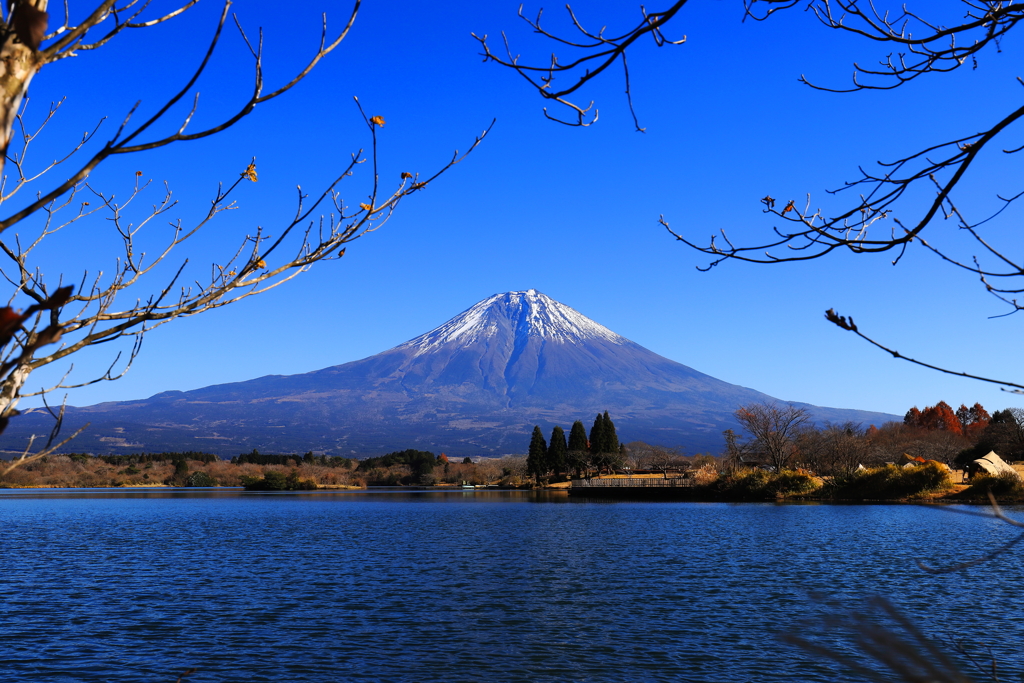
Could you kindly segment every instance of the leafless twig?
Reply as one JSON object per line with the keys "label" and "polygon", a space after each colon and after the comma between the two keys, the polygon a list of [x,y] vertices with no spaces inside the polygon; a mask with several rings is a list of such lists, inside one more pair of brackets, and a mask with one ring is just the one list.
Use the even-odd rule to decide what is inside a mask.
{"label": "leafless twig", "polygon": [[815,630],[847,633],[856,648],[880,668],[875,668],[839,650],[807,637],[793,633],[783,634],[782,640],[816,656],[839,663],[850,672],[871,680],[887,683],[896,680],[912,683],[971,683],[971,681],[948,656],[918,629],[910,620],[883,597],[875,597],[868,600],[866,610],[844,608],[825,616]]}
{"label": "leafless twig", "polygon": [[[571,118],[565,119],[550,113],[545,106],[543,113],[549,120],[573,126],[590,126],[598,120],[598,112],[592,101],[584,106],[569,98],[590,81],[618,62],[622,65],[627,100],[636,130],[643,133],[633,105],[627,57],[627,52],[641,37],[650,36],[658,47],[684,44],[686,37],[675,40],[667,39],[662,29],[687,4],[687,0],[678,0],[665,10],[649,13],[643,5],[639,6],[640,20],[634,27],[614,36],[606,35],[606,28],[595,30],[585,27],[569,4],[566,8],[575,33],[569,38],[550,32],[541,25],[543,9],[539,10],[534,20],[526,16],[521,4],[518,15],[534,32],[571,51],[575,56],[567,62],[561,62],[552,52],[549,62],[543,65],[524,63],[513,53],[506,34],[502,32],[503,56],[495,53],[487,42],[488,36],[473,34],[483,49],[484,59],[512,69],[521,76],[544,98],[555,102],[569,110]],[[556,78],[565,76],[570,83],[562,89],[555,88]]]}
{"label": "leafless twig", "polygon": [[[42,66],[87,53],[90,57],[119,34],[181,18],[197,1],[183,0],[177,8],[152,16],[147,0],[116,5],[112,0],[101,0],[76,23],[66,2],[62,24],[49,32],[44,0],[12,0],[8,17],[0,19],[0,76],[0,173],[7,172],[0,186],[0,277],[11,287],[6,306],[0,307],[0,432],[14,414],[20,398],[117,379],[133,364],[146,333],[173,320],[218,308],[281,286],[319,262],[342,258],[347,245],[385,225],[403,199],[422,190],[472,152],[491,128],[476,136],[465,153],[456,152],[431,173],[404,172],[389,182],[381,181],[377,142],[386,121],[381,114],[368,115],[356,100],[357,110],[366,131],[366,145],[340,164],[332,181],[309,195],[298,187],[294,216],[269,227],[257,225],[237,235],[234,251],[212,258],[205,276],[196,276],[194,258],[180,255],[185,246],[226,212],[235,210],[258,177],[256,159],[239,160],[238,176],[218,186],[205,213],[190,222],[171,216],[179,204],[166,182],[152,206],[140,208],[143,196],[159,187],[136,171],[125,197],[97,186],[90,176],[103,162],[120,155],[141,153],[219,134],[251,114],[258,106],[287,93],[304,79],[349,35],[362,3],[355,0],[341,30],[329,31],[326,15],[304,65],[274,88],[265,84],[263,33],[248,34],[237,17],[233,20],[244,45],[252,85],[250,91],[225,118],[196,131],[191,124],[199,106],[197,86],[218,50],[232,2],[225,1],[189,76],[151,114],[140,119],[140,102],[130,109],[97,150],[94,145],[105,119],[92,124],[68,153],[33,172],[27,164],[36,139],[60,112],[60,101],[50,107],[38,124],[29,124],[25,91]],[[80,276],[42,272],[36,252],[42,245],[54,243],[69,226],[103,216],[115,240],[115,268],[100,271],[83,263]],[[130,339],[129,351],[116,354],[105,372],[83,379],[70,377],[70,370],[55,384],[30,390],[25,385],[32,372],[90,347]],[[362,168],[369,172],[355,206],[348,205],[339,193],[344,180],[349,185]],[[51,451],[56,432],[35,456],[26,451],[18,465]],[[30,200],[9,211],[4,209],[24,191],[32,192]],[[188,108],[177,120],[174,113],[183,103]],[[156,133],[170,123],[173,133]],[[61,173],[47,185],[50,171]],[[58,431],[62,414],[54,416]]]}

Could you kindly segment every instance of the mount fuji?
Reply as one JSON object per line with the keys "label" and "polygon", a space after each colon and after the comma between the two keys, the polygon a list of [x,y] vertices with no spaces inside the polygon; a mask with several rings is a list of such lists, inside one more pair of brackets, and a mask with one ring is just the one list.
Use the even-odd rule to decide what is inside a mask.
{"label": "mount fuji", "polygon": [[[254,449],[274,453],[313,452],[362,457],[408,448],[444,452],[452,456],[524,453],[534,423],[549,433],[556,423],[567,429],[578,418],[588,427],[596,413],[609,410],[622,440],[684,447],[688,453],[722,450],[722,430],[738,427],[732,413],[742,404],[775,399],[755,390],[726,383],[652,352],[541,293],[532,289],[493,295],[431,331],[369,358],[298,375],[274,375],[187,391],[168,391],[143,400],[105,403],[67,410],[64,429],[69,434],[87,421],[92,425],[68,446],[78,452],[117,453],[195,450],[230,456]],[[31,412],[12,420],[2,439],[4,451],[18,450],[30,433],[49,429],[48,417]],[[877,412],[824,408],[799,403],[816,421],[882,423],[900,417]]]}

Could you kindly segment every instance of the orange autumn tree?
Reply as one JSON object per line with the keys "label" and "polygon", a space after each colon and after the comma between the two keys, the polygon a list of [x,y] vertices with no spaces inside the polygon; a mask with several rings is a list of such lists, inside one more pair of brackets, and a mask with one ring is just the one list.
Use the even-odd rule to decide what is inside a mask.
{"label": "orange autumn tree", "polygon": [[943,400],[932,406],[927,406],[924,410],[920,410],[915,406],[906,413],[903,423],[908,426],[928,431],[941,430],[973,440],[977,438],[989,423],[991,418],[988,412],[978,402],[969,408],[963,404],[955,411]]}
{"label": "orange autumn tree", "polygon": [[944,401],[939,401],[935,406],[927,406],[924,410],[918,411],[916,406],[907,412],[904,422],[910,426],[926,430],[940,430],[949,432],[953,434],[961,435],[961,425],[952,408]]}
{"label": "orange autumn tree", "polygon": [[960,424],[963,435],[976,442],[990,422],[991,418],[990,414],[978,403],[975,404],[969,408],[962,404],[956,411],[956,416]]}

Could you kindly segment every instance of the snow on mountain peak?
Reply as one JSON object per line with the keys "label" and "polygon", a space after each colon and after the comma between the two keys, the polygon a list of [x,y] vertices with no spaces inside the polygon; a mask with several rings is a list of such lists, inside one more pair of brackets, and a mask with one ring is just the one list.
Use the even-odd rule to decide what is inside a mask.
{"label": "snow on mountain peak", "polygon": [[495,337],[504,329],[512,329],[516,337],[540,337],[545,340],[563,343],[580,344],[589,339],[600,339],[617,344],[625,344],[629,341],[567,306],[556,301],[534,289],[496,294],[480,302],[433,330],[402,344],[398,348],[416,348],[418,354],[445,344],[456,343],[465,345]]}

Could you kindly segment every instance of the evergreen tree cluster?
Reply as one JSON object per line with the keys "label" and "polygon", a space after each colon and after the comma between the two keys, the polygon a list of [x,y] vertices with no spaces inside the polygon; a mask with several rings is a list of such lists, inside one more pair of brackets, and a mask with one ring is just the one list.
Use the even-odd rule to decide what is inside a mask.
{"label": "evergreen tree cluster", "polygon": [[588,439],[584,424],[577,419],[573,424],[567,441],[563,428],[556,425],[552,431],[550,443],[546,442],[539,425],[533,428],[527,459],[527,470],[539,482],[540,478],[552,472],[556,475],[571,474],[581,475],[592,467],[600,471],[605,469],[612,470],[621,465],[624,459],[623,447],[619,441],[615,427],[607,411],[596,416]]}
{"label": "evergreen tree cluster", "polygon": [[[220,459],[216,456],[208,453],[188,451],[184,452],[147,453],[124,455],[102,455],[97,457],[107,464],[119,467],[123,467],[152,462],[161,462],[185,460],[189,460],[212,464]],[[78,454],[74,454],[80,457],[91,457]]]}
{"label": "evergreen tree cluster", "polygon": [[431,473],[438,462],[438,459],[433,452],[411,449],[389,453],[383,456],[365,459],[360,461],[357,470],[365,472],[377,468],[385,468],[397,465],[405,465],[409,466],[413,474],[417,476]]}
{"label": "evergreen tree cluster", "polygon": [[[203,452],[188,451],[178,452],[143,453],[124,455],[97,455],[74,453],[66,455],[74,461],[85,462],[97,458],[107,464],[118,467],[127,467],[141,464],[165,462],[194,461],[208,464],[217,462],[221,459],[213,454]],[[298,466],[304,463],[314,465],[348,468],[356,461],[352,459],[335,456],[316,456],[311,451],[303,455],[291,454],[264,454],[255,449],[249,453],[245,453],[230,459],[231,464],[245,464]]]}
{"label": "evergreen tree cluster", "polygon": [[347,458],[332,456],[315,456],[312,452],[308,452],[304,455],[290,454],[285,455],[279,454],[264,454],[255,449],[251,452],[231,458],[231,464],[243,464],[300,466],[304,463],[329,467],[339,467],[348,468],[353,461]]}
{"label": "evergreen tree cluster", "polygon": [[606,468],[613,469],[621,464],[622,460],[620,456],[620,446],[614,425],[606,410],[603,415],[598,413],[590,433],[590,443],[591,463],[600,471]]}
{"label": "evergreen tree cluster", "polygon": [[547,464],[547,455],[548,447],[541,430],[539,426],[535,425],[532,434],[528,452],[527,463],[527,471],[538,480],[550,469]]}
{"label": "evergreen tree cluster", "polygon": [[297,471],[293,471],[287,475],[281,472],[271,471],[266,472],[263,477],[243,477],[242,482],[246,490],[263,491],[284,491],[307,490],[314,490],[318,487],[315,482],[300,479]]}

